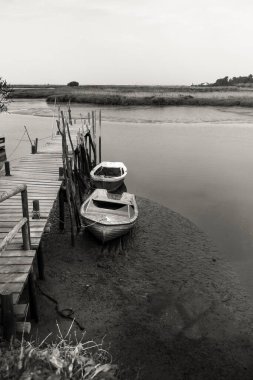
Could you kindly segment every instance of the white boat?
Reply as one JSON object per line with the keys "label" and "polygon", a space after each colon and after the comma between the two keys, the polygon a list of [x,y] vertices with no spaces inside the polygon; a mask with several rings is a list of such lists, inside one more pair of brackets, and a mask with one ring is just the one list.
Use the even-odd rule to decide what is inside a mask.
{"label": "white boat", "polygon": [[125,165],[121,162],[115,162],[103,161],[95,167],[93,169],[90,173],[92,184],[95,188],[106,189],[110,191],[114,191],[118,189],[122,185],[127,174],[127,169]]}
{"label": "white boat", "polygon": [[135,197],[133,194],[124,192],[121,194],[113,194],[109,193],[104,189],[96,189],[86,201],[82,204],[80,212],[84,224],[93,235],[103,242],[111,240],[123,235],[127,234],[136,222],[138,215],[138,209]]}

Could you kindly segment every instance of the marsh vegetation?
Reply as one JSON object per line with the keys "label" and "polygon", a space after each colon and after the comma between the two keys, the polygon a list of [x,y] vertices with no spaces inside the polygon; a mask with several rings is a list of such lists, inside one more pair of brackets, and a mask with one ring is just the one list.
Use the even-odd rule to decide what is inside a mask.
{"label": "marsh vegetation", "polygon": [[19,86],[13,86],[12,98],[24,98],[31,99],[42,98],[46,99],[48,103],[61,102],[65,102],[104,105],[137,106],[143,106],[147,105],[154,106],[233,106],[251,107],[253,104],[253,87],[219,86],[130,86],[98,85],[76,86],[72,87],[67,85],[66,86],[50,85],[41,86],[35,85],[21,85]]}

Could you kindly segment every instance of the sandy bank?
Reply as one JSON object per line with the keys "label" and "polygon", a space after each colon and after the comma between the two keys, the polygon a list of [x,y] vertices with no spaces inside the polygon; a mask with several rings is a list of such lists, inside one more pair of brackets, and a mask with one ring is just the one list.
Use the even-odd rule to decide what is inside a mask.
{"label": "sandy bank", "polygon": [[[236,277],[208,239],[196,226],[175,212],[145,199],[138,198],[140,216],[137,226],[130,235],[103,248],[88,232],[78,235],[75,249],[71,247],[69,232],[61,233],[58,229],[58,223],[55,216],[51,231],[44,239],[46,281],[40,281],[39,286],[44,292],[57,300],[60,309],[72,308],[78,321],[86,330],[87,336],[100,342],[104,337],[104,347],[109,349],[113,356],[113,361],[121,365],[121,378],[130,380],[139,379],[161,380],[176,379],[252,379],[253,367],[253,315],[252,308]],[[67,329],[71,321],[60,317],[55,310],[55,304],[39,292],[39,306],[41,319],[38,325],[33,327],[34,336],[39,330],[39,336],[44,337],[52,330],[56,332],[55,319],[59,321],[63,329]]]}

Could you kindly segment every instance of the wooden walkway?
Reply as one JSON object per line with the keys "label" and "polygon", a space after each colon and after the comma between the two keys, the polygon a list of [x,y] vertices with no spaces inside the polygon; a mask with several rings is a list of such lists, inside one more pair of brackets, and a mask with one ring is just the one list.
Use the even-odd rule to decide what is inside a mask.
{"label": "wooden walkway", "polygon": [[[32,286],[29,282],[35,257],[40,245],[41,239],[51,211],[58,194],[62,182],[59,178],[59,167],[62,167],[62,140],[61,135],[57,135],[43,147],[38,149],[37,154],[29,154],[20,160],[15,166],[11,167],[11,176],[0,176],[0,199],[7,193],[19,185],[26,184],[27,188],[31,246],[31,250],[23,250],[23,244],[22,233],[19,231],[4,251],[0,252],[0,294],[12,294],[14,306],[18,303],[25,285],[28,280],[28,285]],[[0,244],[10,231],[23,217],[21,197],[20,193],[0,203]],[[39,200],[40,210],[40,219],[33,219],[33,200]],[[77,133],[81,126],[76,124],[70,127],[70,132],[73,143],[75,142]],[[16,306],[16,314],[21,314],[25,311],[24,307]]]}

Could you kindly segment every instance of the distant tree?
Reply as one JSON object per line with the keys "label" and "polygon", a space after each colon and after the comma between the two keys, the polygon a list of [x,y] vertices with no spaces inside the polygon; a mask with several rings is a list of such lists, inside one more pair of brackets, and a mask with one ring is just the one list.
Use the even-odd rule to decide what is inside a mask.
{"label": "distant tree", "polygon": [[247,75],[249,76],[245,76],[233,77],[229,79],[228,76],[216,80],[216,82],[211,85],[215,86],[240,86],[240,85],[244,86],[253,83],[253,75],[251,74]]}
{"label": "distant tree", "polygon": [[214,82],[214,86],[227,86],[229,85],[228,76],[226,76],[223,78],[217,79],[215,83]]}
{"label": "distant tree", "polygon": [[77,81],[72,81],[67,84],[67,85],[71,87],[75,87],[80,85],[79,84]]}
{"label": "distant tree", "polygon": [[0,112],[7,110],[7,105],[10,101],[10,95],[12,91],[12,88],[8,85],[6,81],[0,77]]}

